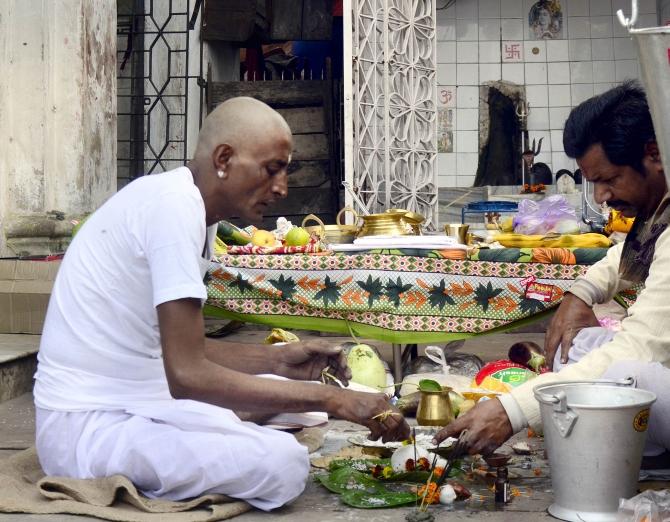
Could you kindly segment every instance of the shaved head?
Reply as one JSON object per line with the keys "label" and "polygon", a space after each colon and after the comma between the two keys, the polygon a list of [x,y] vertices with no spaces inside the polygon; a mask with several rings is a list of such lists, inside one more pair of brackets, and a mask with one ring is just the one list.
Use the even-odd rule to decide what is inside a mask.
{"label": "shaved head", "polygon": [[206,118],[200,131],[194,158],[209,157],[217,146],[224,143],[230,145],[233,149],[237,149],[247,144],[255,142],[271,133],[284,132],[291,136],[290,128],[282,116],[276,111],[263,102],[250,97],[236,97],[228,100],[217,106]]}

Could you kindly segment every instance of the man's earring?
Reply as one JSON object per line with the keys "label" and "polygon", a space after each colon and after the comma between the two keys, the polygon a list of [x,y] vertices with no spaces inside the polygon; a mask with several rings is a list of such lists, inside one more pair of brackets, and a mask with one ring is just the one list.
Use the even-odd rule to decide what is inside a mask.
{"label": "man's earring", "polygon": [[227,176],[226,172],[223,170],[218,170],[217,172],[217,176],[221,179],[225,179]]}

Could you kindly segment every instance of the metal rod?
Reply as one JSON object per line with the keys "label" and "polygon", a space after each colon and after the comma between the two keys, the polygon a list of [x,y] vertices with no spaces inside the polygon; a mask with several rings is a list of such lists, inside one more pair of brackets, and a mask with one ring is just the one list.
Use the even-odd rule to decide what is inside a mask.
{"label": "metal rod", "polygon": [[629,18],[625,17],[623,10],[620,8],[617,12],[617,16],[622,26],[629,30],[633,28],[633,27],[637,21],[638,15],[638,9],[637,0],[632,0],[631,13],[631,17]]}

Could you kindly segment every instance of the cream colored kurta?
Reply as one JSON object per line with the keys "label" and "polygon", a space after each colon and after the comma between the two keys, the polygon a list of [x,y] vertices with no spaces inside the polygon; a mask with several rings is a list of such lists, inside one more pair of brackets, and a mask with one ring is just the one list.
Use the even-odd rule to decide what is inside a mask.
{"label": "cream colored kurta", "polygon": [[[559,381],[598,379],[614,363],[625,360],[634,360],[646,362],[658,362],[670,368],[670,229],[666,229],[658,238],[653,259],[645,287],[628,311],[628,315],[622,322],[621,329],[611,341],[592,351],[576,363],[566,367],[559,372],[544,374],[516,388],[501,400],[507,412],[515,432],[528,425],[537,430],[541,425],[539,406],[533,394],[533,387]],[[618,273],[620,258],[623,244],[611,248],[606,257],[591,267],[586,274],[575,281],[570,291],[590,305],[610,301],[618,291],[631,286],[628,282],[621,280]]]}

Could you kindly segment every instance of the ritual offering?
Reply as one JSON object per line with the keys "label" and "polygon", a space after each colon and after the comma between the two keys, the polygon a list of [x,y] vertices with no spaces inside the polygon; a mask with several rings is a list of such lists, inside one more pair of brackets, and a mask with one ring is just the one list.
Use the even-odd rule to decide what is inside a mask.
{"label": "ritual offering", "polygon": [[374,350],[369,345],[363,344],[356,344],[350,350],[347,357],[347,362],[352,374],[351,381],[376,389],[381,392],[384,392],[387,385],[386,372],[385,368],[381,360]]}
{"label": "ritual offering", "polygon": [[547,370],[546,361],[544,354],[544,351],[540,346],[533,342],[520,342],[512,345],[509,350],[508,356],[511,361],[526,367],[536,372],[542,372]]}
{"label": "ritual offering", "polygon": [[[317,235],[320,239],[326,243],[334,243],[338,244],[345,243],[352,243],[360,229],[359,223],[359,216],[352,207],[344,207],[338,213],[336,217],[336,224],[326,225],[318,216],[311,214],[305,217],[302,222],[302,226],[308,233]],[[346,212],[350,212],[354,217],[354,224],[349,225],[342,222],[343,217]],[[318,225],[305,226],[311,222],[315,222]]]}

